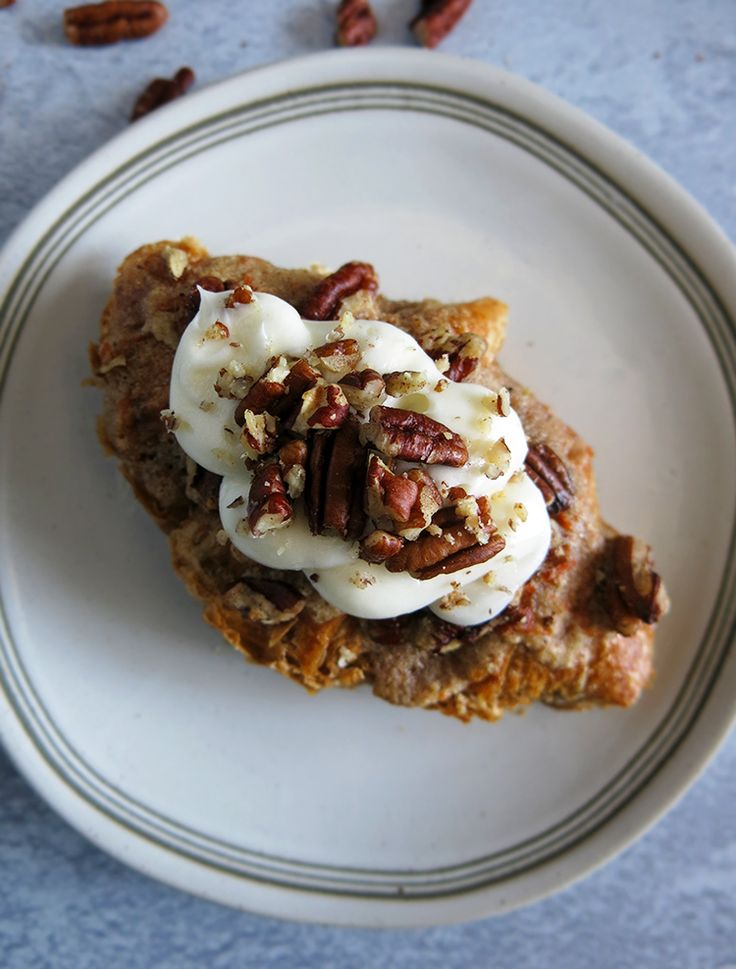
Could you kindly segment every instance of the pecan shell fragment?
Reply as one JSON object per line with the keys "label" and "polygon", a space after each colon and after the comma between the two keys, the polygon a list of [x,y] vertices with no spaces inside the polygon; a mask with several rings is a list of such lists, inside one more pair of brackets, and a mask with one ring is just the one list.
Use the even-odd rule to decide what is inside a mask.
{"label": "pecan shell fragment", "polygon": [[87,4],[65,9],[63,16],[63,25],[65,34],[69,41],[76,45],[106,45],[124,40],[144,38],[156,32],[168,20],[168,11],[165,5],[155,0],[104,0],[104,2]]}

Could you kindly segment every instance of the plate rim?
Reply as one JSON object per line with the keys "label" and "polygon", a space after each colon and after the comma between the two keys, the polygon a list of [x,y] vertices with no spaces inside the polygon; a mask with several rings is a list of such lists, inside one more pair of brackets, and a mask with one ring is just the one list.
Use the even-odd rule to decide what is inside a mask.
{"label": "plate rim", "polygon": [[[210,101],[228,100],[242,88],[257,86],[258,78],[278,84],[281,75],[301,71],[305,82],[301,87],[309,88],[306,78],[310,72],[340,74],[343,83],[350,80],[346,75],[361,65],[362,74],[375,82],[388,63],[393,71],[401,74],[408,64],[431,64],[434,76],[441,80],[443,75],[465,75],[466,84],[476,83],[476,90],[462,91],[473,97],[484,96],[478,89],[491,88],[502,105],[504,100],[522,102],[528,108],[543,108],[555,123],[549,133],[559,140],[555,130],[570,125],[590,141],[599,154],[607,155],[610,166],[623,165],[624,173],[617,176],[599,165],[610,180],[628,190],[626,182],[643,168],[649,179],[655,179],[665,197],[674,195],[678,208],[686,211],[688,219],[694,219],[701,238],[695,248],[715,248],[720,255],[719,274],[730,265],[732,274],[736,264],[730,242],[712,220],[682,188],[644,156],[606,128],[532,83],[482,63],[430,52],[379,49],[374,51],[318,53],[257,68],[211,86],[188,99],[144,120],[135,128],[123,132],[82,162],[39,202],[10,237],[0,255],[0,285],[5,275],[9,281],[13,249],[24,250],[17,240],[35,232],[35,223],[44,221],[44,211],[53,209],[77,182],[84,181],[88,172],[106,172],[107,159],[113,160],[117,154],[124,158],[121,169],[136,156],[125,152],[127,146],[134,148],[137,142],[146,145],[149,151],[164,140],[157,133],[172,136],[182,127],[181,121],[194,114],[201,123],[214,115],[205,108]],[[657,820],[687,788],[714,753],[727,732],[736,711],[728,709],[726,703],[718,730],[711,730],[705,758],[696,759],[672,786],[669,798],[660,798],[659,805],[625,835],[616,840],[587,865],[555,876],[552,884],[535,892],[527,891],[522,898],[504,906],[498,898],[493,905],[488,897],[497,891],[495,885],[472,889],[473,903],[462,906],[448,904],[446,895],[438,900],[384,900],[377,907],[375,899],[363,900],[362,904],[376,907],[374,917],[356,916],[355,906],[346,905],[340,913],[315,906],[296,904],[302,912],[285,911],[282,905],[264,901],[262,906],[251,899],[244,907],[267,914],[367,925],[377,919],[383,925],[424,925],[477,917],[525,904],[583,876],[621,850]],[[115,837],[88,818],[82,823],[77,805],[52,790],[54,781],[28,762],[29,755],[15,733],[8,702],[0,708],[0,733],[15,764],[38,790],[65,818],[99,846],[137,868],[187,890],[232,904],[242,904],[205,887],[203,878],[199,888],[191,885],[186,877],[168,877],[161,870],[171,871],[175,866],[161,862],[158,869],[146,859],[146,852],[131,852],[130,847],[116,842]],[[343,898],[325,893],[329,907],[343,905]],[[678,755],[676,750],[660,767],[668,767]],[[276,892],[293,892],[302,890],[280,886]],[[721,286],[711,285],[714,295],[720,296]],[[588,839],[594,842],[602,834],[597,830]],[[657,780],[655,776],[648,782],[649,794]],[[94,193],[100,184],[98,179],[88,192]],[[634,805],[641,801],[640,792],[633,797]],[[695,267],[707,278],[701,267],[693,260]],[[615,818],[604,826],[603,832],[610,828]],[[526,876],[516,876],[516,884],[520,883]],[[577,844],[570,850],[574,854],[580,848]],[[728,303],[736,304],[730,292]],[[286,93],[299,93],[294,89],[287,89]],[[581,152],[573,139],[572,147]],[[186,865],[199,864],[188,859]],[[74,200],[75,207],[84,196]],[[712,705],[713,695],[705,702]],[[448,84],[454,92],[459,88]],[[154,852],[167,850],[157,847]]]}

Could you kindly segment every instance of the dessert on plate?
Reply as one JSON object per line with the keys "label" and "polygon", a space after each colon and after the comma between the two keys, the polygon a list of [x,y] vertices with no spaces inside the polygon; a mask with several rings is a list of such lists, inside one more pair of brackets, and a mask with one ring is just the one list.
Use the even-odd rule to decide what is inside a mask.
{"label": "dessert on plate", "polygon": [[504,711],[537,700],[561,708],[632,704],[652,677],[653,628],[668,606],[666,592],[643,541],[615,532],[599,515],[590,447],[549,409],[499,368],[496,357],[505,336],[506,306],[490,297],[455,304],[390,299],[382,294],[372,265],[353,261],[337,269],[283,269],[253,256],[213,256],[189,238],[146,245],[129,255],[119,269],[90,360],[105,399],[98,432],[145,508],[169,537],[175,570],[204,606],[204,617],[249,659],[276,669],[312,690],[369,683],[377,695],[393,703],[435,709],[460,718],[497,719]]}

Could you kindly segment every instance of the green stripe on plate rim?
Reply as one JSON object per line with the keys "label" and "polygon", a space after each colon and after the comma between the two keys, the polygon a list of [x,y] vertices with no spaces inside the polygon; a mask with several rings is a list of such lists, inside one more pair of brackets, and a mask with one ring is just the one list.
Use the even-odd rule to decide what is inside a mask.
{"label": "green stripe on plate rim", "polygon": [[[37,750],[53,772],[83,800],[131,832],[155,845],[223,873],[282,887],[358,897],[408,899],[442,897],[482,888],[519,876],[562,855],[599,830],[639,794],[687,737],[708,699],[736,631],[736,516],[731,532],[728,561],[713,614],[678,695],[653,732],[621,771],[575,812],[548,829],[507,849],[458,864],[423,870],[366,869],[313,864],[256,851],[204,835],[140,803],[97,773],[62,735],[37,695],[13,639],[0,598],[0,675],[8,701]],[[47,276],[73,244],[92,225],[133,190],[191,156],[228,141],[294,121],[340,112],[387,110],[426,113],[470,125],[515,144],[564,176],[621,224],[658,263],[690,303],[708,335],[720,364],[736,419],[736,328],[704,275],[668,234],[637,202],[586,159],[549,132],[501,106],[464,92],[416,83],[388,82],[351,82],[307,88],[239,106],[192,125],[160,141],[118,167],[72,204],[42,236],[15,276],[0,310],[0,399],[16,342]]]}

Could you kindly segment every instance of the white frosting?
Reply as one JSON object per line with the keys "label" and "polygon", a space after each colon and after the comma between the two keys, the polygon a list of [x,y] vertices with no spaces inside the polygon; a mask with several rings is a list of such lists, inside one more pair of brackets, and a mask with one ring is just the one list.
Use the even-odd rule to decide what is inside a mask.
{"label": "white frosting", "polygon": [[[225,532],[240,551],[257,562],[277,569],[302,569],[323,598],[350,615],[367,618],[389,618],[428,606],[438,615],[461,626],[479,624],[500,613],[545,558],[550,542],[550,522],[542,495],[523,470],[528,445],[519,417],[510,407],[507,417],[497,414],[495,394],[477,384],[446,381],[433,361],[409,335],[386,322],[345,319],[341,324],[344,337],[357,340],[363,353],[359,366],[381,372],[418,371],[426,377],[426,389],[403,398],[388,397],[383,404],[422,412],[460,434],[468,446],[469,460],[461,469],[439,465],[421,466],[438,482],[463,487],[468,494],[491,496],[493,518],[506,547],[486,563],[424,581],[358,559],[358,545],[334,536],[310,534],[301,498],[295,504],[294,520],[287,526],[254,538],[244,521],[252,475],[246,467],[232,400],[220,398],[213,388],[223,367],[236,376],[261,377],[273,356],[297,357],[326,342],[336,323],[304,321],[292,306],[271,294],[255,293],[253,302],[226,308],[227,293],[201,292],[200,310],[183,333],[172,368],[170,407],[176,417],[176,437],[187,454],[206,469],[223,476],[220,494],[220,515]],[[492,450],[501,437],[510,451],[508,465],[501,475],[492,463],[498,452]],[[217,320],[227,328],[225,336],[212,329]]]}

